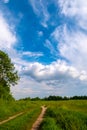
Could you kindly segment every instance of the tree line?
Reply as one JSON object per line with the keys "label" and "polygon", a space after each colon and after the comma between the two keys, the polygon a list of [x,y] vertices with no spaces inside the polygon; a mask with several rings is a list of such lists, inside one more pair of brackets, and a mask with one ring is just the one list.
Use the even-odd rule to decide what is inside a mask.
{"label": "tree line", "polygon": [[44,101],[54,101],[67,100],[86,100],[87,98],[87,96],[77,96],[69,97],[63,96],[65,97],[60,96],[50,95],[50,96],[42,98],[38,97],[33,98],[29,97],[27,97],[19,100],[26,100],[30,101],[28,100],[35,101],[41,100]]}

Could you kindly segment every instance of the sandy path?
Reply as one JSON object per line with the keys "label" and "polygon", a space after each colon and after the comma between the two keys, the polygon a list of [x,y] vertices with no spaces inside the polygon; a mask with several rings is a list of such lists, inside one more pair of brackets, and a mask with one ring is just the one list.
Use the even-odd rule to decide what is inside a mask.
{"label": "sandy path", "polygon": [[22,112],[20,113],[10,117],[7,119],[0,122],[0,125],[5,123],[19,116],[23,114],[25,112]]}
{"label": "sandy path", "polygon": [[39,127],[43,119],[43,117],[46,111],[47,107],[43,106],[41,107],[42,109],[41,113],[33,125],[31,129],[32,130],[38,130]]}

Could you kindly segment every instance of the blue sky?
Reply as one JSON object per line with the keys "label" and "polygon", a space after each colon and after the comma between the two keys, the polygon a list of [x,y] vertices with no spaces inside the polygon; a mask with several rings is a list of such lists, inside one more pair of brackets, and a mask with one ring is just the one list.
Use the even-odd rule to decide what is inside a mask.
{"label": "blue sky", "polygon": [[37,97],[35,96],[43,97],[51,95],[67,96],[82,95],[87,95],[87,1],[85,0],[41,0],[0,0],[0,49],[8,53],[12,60],[20,76],[20,80],[17,86],[11,86],[11,91],[13,95],[16,99],[27,97]]}

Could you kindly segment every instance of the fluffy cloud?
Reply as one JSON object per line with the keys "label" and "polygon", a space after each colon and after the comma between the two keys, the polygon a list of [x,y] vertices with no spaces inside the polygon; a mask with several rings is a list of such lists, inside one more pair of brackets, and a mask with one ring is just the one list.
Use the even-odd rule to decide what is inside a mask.
{"label": "fluffy cloud", "polygon": [[59,61],[51,63],[50,65],[44,65],[40,63],[36,62],[32,63],[29,63],[29,62],[25,64],[25,67],[20,68],[20,73],[21,79],[19,83],[16,87],[12,87],[11,90],[13,94],[16,99],[22,98],[28,96],[29,98],[29,96],[33,97],[38,96],[42,97],[50,95],[58,95],[63,96],[67,95],[69,96],[86,94],[87,90],[86,91],[87,79],[87,73],[84,71],[79,71],[75,68],[72,66],[70,66],[64,61],[59,60]]}
{"label": "fluffy cloud", "polygon": [[69,66],[66,62],[59,60],[57,62],[53,62],[49,65],[44,65],[40,63],[37,62],[31,63],[26,67],[23,68],[21,73],[24,75],[30,76],[31,78],[39,82],[46,81],[56,80],[54,81],[58,80],[59,81],[66,80],[66,81],[70,79],[75,80],[75,79],[78,80],[87,80],[87,73],[85,71],[81,71],[81,72],[77,70],[77,69],[72,66]]}

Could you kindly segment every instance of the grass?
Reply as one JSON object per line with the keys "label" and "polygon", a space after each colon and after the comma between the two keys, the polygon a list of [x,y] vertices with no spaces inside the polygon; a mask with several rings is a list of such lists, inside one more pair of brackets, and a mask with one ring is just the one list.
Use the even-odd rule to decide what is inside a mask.
{"label": "grass", "polygon": [[[25,111],[26,112],[22,115],[8,122],[1,125],[0,126],[0,130],[29,130],[32,126],[32,125],[37,118],[41,111],[41,110],[39,102],[35,102],[31,101],[32,102],[28,101],[30,102],[26,101],[28,102],[24,101],[16,101],[18,102],[14,102],[12,105],[11,101],[9,104],[11,105],[8,105],[7,109],[5,107],[7,104],[4,105],[4,101],[2,106],[2,108],[4,107],[5,109],[2,110],[6,112],[5,113],[3,113],[0,111],[1,114],[5,116],[4,117],[6,116],[6,119],[9,115],[13,115],[15,112],[18,113],[21,111]],[[7,112],[11,111],[10,110],[12,111],[9,113],[7,113]]]}
{"label": "grass", "polygon": [[21,101],[17,101],[13,102],[5,101],[0,100],[0,120],[3,120],[8,117],[21,112],[23,111],[26,113],[22,115],[2,125],[0,125],[0,130],[27,130],[31,129],[31,127],[34,122],[38,116],[41,110],[40,106],[44,104],[45,105],[48,107],[47,111],[45,115],[44,121],[42,123],[40,127],[40,130],[87,130],[87,100],[77,100],[59,101]]}
{"label": "grass", "polygon": [[34,121],[34,118],[35,120],[40,112],[40,109],[34,109],[21,116],[17,117],[17,118],[6,123],[0,126],[0,130],[29,130],[31,127]]}
{"label": "grass", "polygon": [[38,102],[28,101],[11,101],[13,102],[7,101],[3,101],[1,98],[0,101],[0,121],[4,120],[11,116],[12,116],[18,113],[27,111],[33,108],[40,107],[40,104]]}
{"label": "grass", "polygon": [[48,106],[49,106],[45,116],[45,118],[43,122],[40,127],[40,130],[87,130],[87,103],[86,99],[85,101],[81,100],[83,101],[80,100],[76,101],[71,100],[73,101],[66,101],[52,102],[48,102]]}

